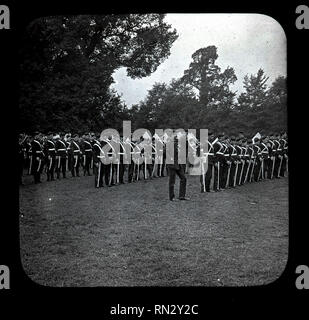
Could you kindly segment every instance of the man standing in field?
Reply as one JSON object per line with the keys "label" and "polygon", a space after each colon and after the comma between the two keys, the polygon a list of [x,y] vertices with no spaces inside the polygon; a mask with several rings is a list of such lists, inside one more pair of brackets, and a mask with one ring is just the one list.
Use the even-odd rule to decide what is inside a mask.
{"label": "man standing in field", "polygon": [[173,146],[174,154],[167,155],[167,160],[169,160],[166,165],[168,170],[169,180],[169,197],[170,201],[175,201],[174,185],[175,187],[176,173],[180,179],[179,200],[190,200],[184,196],[186,196],[186,176],[185,178],[186,163],[182,164],[179,158],[179,152],[182,140],[186,141],[186,136],[180,134],[174,137],[174,141],[169,141]]}

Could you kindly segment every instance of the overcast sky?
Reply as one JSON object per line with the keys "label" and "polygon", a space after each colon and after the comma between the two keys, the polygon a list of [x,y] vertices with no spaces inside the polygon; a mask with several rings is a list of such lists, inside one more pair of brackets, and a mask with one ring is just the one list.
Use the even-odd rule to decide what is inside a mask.
{"label": "overcast sky", "polygon": [[284,31],[278,22],[269,16],[257,14],[167,14],[165,20],[169,24],[176,29],[179,36],[172,46],[170,55],[157,69],[153,74],[148,77],[134,80],[126,76],[126,68],[118,69],[114,74],[115,83],[111,86],[121,95],[128,107],[139,102],[145,98],[155,82],[164,82],[168,84],[172,78],[180,78],[192,60],[191,56],[198,49],[212,45],[217,47],[218,58],[215,63],[223,70],[229,66],[233,68],[238,79],[231,88],[239,93],[243,90],[243,79],[246,74],[256,74],[259,68],[263,69],[269,78],[267,84],[269,85],[280,75],[286,76],[286,39]]}

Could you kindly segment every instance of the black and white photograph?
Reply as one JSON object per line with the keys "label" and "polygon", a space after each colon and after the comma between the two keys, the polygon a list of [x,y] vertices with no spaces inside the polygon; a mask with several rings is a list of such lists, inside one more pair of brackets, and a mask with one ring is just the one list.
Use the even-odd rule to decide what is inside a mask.
{"label": "black and white photograph", "polygon": [[51,287],[240,287],[266,285],[279,279],[287,264],[289,236],[289,162],[287,116],[287,40],[282,26],[270,16],[261,14],[224,14],[146,13],[140,14],[73,15],[46,16],[33,20],[26,28],[19,49],[20,86],[18,134],[19,230],[20,256],[24,272],[36,284]]}

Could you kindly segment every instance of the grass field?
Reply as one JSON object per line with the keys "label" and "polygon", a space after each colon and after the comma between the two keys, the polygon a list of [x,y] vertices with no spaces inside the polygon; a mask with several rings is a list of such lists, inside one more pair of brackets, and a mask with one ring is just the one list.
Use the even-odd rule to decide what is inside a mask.
{"label": "grass field", "polygon": [[[61,181],[47,182],[37,185],[31,184],[31,177],[25,177],[27,185],[20,187],[20,208],[25,215],[20,221],[20,235],[21,259],[25,271],[30,278],[37,283],[50,286],[241,286],[267,284],[278,278],[284,270],[288,255],[288,178],[258,182],[217,193],[200,194],[199,177],[188,176],[187,194],[191,201],[181,201],[169,202],[168,197],[168,177],[100,189],[94,189],[94,177],[69,178]],[[178,180],[176,186],[178,191]]]}

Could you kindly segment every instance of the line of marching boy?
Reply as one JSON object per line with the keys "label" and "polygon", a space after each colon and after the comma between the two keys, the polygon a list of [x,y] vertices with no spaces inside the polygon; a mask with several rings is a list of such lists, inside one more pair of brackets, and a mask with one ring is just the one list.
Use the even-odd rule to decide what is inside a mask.
{"label": "line of marching boy", "polygon": [[[146,139],[141,138],[135,142],[131,141],[130,142],[110,136],[105,139],[100,139],[100,134],[88,133],[81,135],[76,134],[64,133],[55,134],[51,132],[45,134],[38,132],[31,135],[19,134],[18,166],[19,183],[23,186],[23,176],[26,170],[27,174],[33,176],[35,184],[42,182],[41,178],[42,174],[46,173],[46,181],[52,181],[66,179],[69,172],[71,177],[89,176],[95,175],[95,187],[112,186],[125,183],[125,172],[127,172],[127,182],[129,183],[145,179],[151,179],[157,177],[164,177],[166,173],[165,159],[163,150],[165,147],[163,143],[160,158],[161,164],[154,164],[155,148],[152,147],[151,157],[144,162],[138,163],[131,161],[131,164],[125,164],[125,159],[127,158],[126,147],[130,149],[130,156],[138,155],[143,156],[144,150],[142,146],[146,144]],[[119,160],[117,163],[103,163],[102,158],[113,158],[118,151]],[[106,145],[110,147],[108,153],[103,151]],[[147,139],[147,145],[151,144],[151,140]],[[119,145],[118,150],[114,146]]]}
{"label": "line of marching boy", "polygon": [[[154,135],[154,137],[142,137],[136,141],[111,136],[101,139],[100,134],[86,133],[82,135],[66,133],[50,133],[45,134],[37,132],[31,135],[20,134],[18,159],[19,169],[19,183],[23,185],[23,176],[26,170],[28,175],[32,175],[35,183],[42,183],[41,175],[46,173],[46,181],[66,179],[69,172],[71,177],[89,176],[94,175],[94,186],[97,188],[133,182],[161,177],[167,175],[168,166],[166,166],[166,146],[168,139]],[[197,148],[200,161],[200,172],[199,170],[201,192],[221,191],[227,188],[232,188],[250,182],[255,182],[265,179],[272,179],[286,176],[288,169],[288,142],[286,133],[263,135],[258,134],[252,138],[247,138],[241,134],[236,137],[208,132],[207,149]],[[142,156],[144,161],[140,163],[135,161],[127,162],[129,156]],[[104,162],[103,158],[113,158],[118,153],[117,161],[110,163]],[[186,172],[190,171],[191,164],[187,163]],[[146,147],[150,148],[151,152],[145,153]]]}
{"label": "line of marching boy", "polygon": [[[260,133],[252,138],[246,138],[241,134],[237,137],[233,136],[229,137],[223,134],[219,134],[216,138],[212,132],[208,133],[208,149],[206,154],[207,160],[203,169],[200,181],[201,185],[201,192],[221,191],[227,188],[234,188],[249,182],[255,182],[266,179],[270,179],[284,177],[288,171],[288,142],[286,133],[265,135],[261,137]],[[204,150],[200,150],[202,156]]]}

